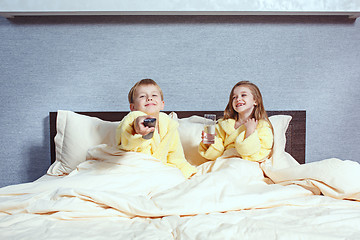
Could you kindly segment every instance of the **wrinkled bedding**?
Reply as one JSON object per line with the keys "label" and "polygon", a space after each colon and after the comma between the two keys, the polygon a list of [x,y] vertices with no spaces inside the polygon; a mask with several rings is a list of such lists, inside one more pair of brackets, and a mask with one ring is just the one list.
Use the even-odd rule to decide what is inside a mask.
{"label": "wrinkled bedding", "polygon": [[360,166],[356,162],[333,159],[302,165],[290,165],[285,168],[276,168],[270,161],[261,164],[240,159],[234,152],[229,151],[222,157],[213,162],[207,162],[198,166],[199,172],[189,180],[185,180],[178,169],[164,165],[150,156],[131,152],[123,152],[103,144],[89,150],[88,159],[67,176],[46,181],[39,181],[0,188],[0,239],[132,239],[360,239]]}

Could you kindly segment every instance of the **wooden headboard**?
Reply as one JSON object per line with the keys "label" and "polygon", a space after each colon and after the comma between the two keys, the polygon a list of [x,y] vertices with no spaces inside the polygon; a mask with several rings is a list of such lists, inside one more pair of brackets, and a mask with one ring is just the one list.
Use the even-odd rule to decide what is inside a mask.
{"label": "wooden headboard", "polygon": [[[297,110],[295,111],[267,111],[269,116],[276,115],[291,115],[292,119],[287,130],[286,135],[286,146],[285,150],[295,158],[301,164],[305,163],[305,154],[306,132],[306,110]],[[77,113],[93,117],[97,117],[103,120],[108,121],[120,121],[125,115],[129,113],[127,110],[126,112],[78,112]],[[57,112],[50,112],[49,116],[50,122],[50,136],[51,158],[51,164],[56,160],[55,151],[55,147],[54,138],[56,134],[56,124]],[[189,117],[193,115],[203,116],[206,113],[215,113],[218,119],[223,116],[223,111],[176,111],[179,118]],[[166,113],[170,113],[172,111],[163,111]]]}

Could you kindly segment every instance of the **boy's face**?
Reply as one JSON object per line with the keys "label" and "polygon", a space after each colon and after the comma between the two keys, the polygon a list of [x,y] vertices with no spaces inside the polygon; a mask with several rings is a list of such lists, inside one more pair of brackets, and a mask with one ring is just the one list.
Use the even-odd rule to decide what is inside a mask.
{"label": "boy's face", "polygon": [[132,102],[130,105],[130,110],[133,111],[141,111],[149,115],[158,115],[159,112],[164,109],[164,102],[161,98],[161,94],[157,86],[153,85],[139,85],[134,92],[133,104]]}

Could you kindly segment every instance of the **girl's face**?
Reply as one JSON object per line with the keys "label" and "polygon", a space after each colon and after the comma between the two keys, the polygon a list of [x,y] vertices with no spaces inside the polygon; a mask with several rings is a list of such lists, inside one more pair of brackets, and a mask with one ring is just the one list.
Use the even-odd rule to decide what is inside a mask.
{"label": "girl's face", "polygon": [[254,109],[254,106],[257,104],[255,100],[253,95],[248,87],[244,86],[239,86],[234,89],[232,97],[232,105],[235,111],[239,114],[244,117],[250,117]]}
{"label": "girl's face", "polygon": [[141,85],[136,88],[136,89],[134,93],[134,98],[133,100],[134,102],[130,104],[130,107],[131,111],[141,111],[149,115],[158,115],[160,111],[164,109],[164,102],[161,98],[161,94],[157,86],[153,85]]}

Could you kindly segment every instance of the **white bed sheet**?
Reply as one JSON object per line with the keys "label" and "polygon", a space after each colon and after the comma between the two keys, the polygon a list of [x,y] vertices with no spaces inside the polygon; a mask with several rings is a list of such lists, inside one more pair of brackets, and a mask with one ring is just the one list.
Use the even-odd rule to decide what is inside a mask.
{"label": "white bed sheet", "polygon": [[65,176],[57,176],[46,174],[45,174],[33,182],[38,182],[51,181],[57,179],[59,179]]}
{"label": "white bed sheet", "polygon": [[[339,169],[347,178],[317,174],[319,178],[297,179],[292,183],[286,177],[289,170],[294,171],[301,177],[301,170],[283,169],[281,173],[267,169],[280,184],[267,184],[259,164],[239,159],[230,155],[199,167],[199,173],[189,181],[184,180],[181,173],[178,169],[166,166],[149,156],[136,153],[126,153],[103,146],[91,150],[89,155],[93,159],[82,163],[68,176],[57,178],[44,176],[35,182],[0,188],[0,239],[82,239],[86,238],[107,239],[294,239],[360,239],[360,204],[357,198],[359,184],[346,181],[351,174],[356,173],[357,166],[336,160],[328,160],[311,168],[326,170],[333,166],[350,166],[352,170],[345,167]],[[313,194],[323,192],[328,194],[327,188],[337,188],[332,192],[341,192],[336,197],[350,197],[354,200],[340,200],[333,197]],[[305,171],[308,176],[314,176],[308,170],[305,165]]]}
{"label": "white bed sheet", "polygon": [[127,219],[116,217],[64,220],[54,220],[51,216],[41,215],[18,215],[10,217],[8,221],[0,220],[0,239],[44,239],[48,240],[79,239],[95,239],[99,240],[118,239],[162,239],[166,240],[173,239],[217,239],[221,240],[240,239],[266,239],[287,240],[296,239],[317,240],[342,239],[355,240],[360,239],[360,213],[358,209],[318,207],[304,207],[285,206],[269,209],[253,209],[221,213],[201,214],[193,216],[171,216],[159,218],[139,218]]}

